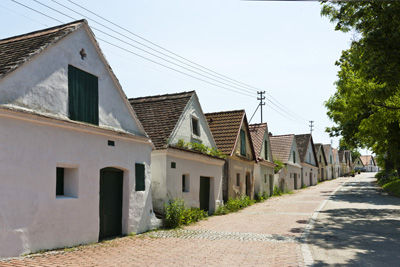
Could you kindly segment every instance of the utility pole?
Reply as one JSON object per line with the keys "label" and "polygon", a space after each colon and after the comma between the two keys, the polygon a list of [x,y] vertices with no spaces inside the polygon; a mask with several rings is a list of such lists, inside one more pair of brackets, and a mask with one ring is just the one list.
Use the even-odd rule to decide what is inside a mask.
{"label": "utility pole", "polygon": [[261,96],[256,98],[258,99],[256,100],[260,100],[260,105],[259,103],[260,108],[261,118],[261,123],[263,123],[263,119],[262,106],[265,105],[265,98],[264,94],[265,96],[265,91],[257,91],[257,94]]}
{"label": "utility pole", "polygon": [[310,126],[310,132],[312,135],[314,124],[313,126],[314,121],[310,120],[312,121],[308,121],[310,122],[309,128]]}

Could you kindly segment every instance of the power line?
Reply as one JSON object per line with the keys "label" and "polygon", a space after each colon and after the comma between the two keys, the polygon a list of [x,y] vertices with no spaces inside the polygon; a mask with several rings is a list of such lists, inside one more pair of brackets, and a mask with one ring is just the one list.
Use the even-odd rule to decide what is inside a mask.
{"label": "power line", "polygon": [[249,121],[249,125],[250,124],[259,107],[260,107],[260,103],[258,106],[257,104],[257,107]]}
{"label": "power line", "polygon": [[[167,62],[174,65],[179,67],[190,71],[207,79],[229,86],[230,88],[208,81],[185,72],[171,67],[139,54],[115,44],[100,38],[97,39],[122,50],[129,53],[156,64],[192,78],[196,79],[214,86],[250,97],[254,97],[249,93],[253,91],[247,90],[214,79],[175,63],[165,59],[139,47],[133,45],[121,39],[103,31],[94,27],[90,27],[95,30],[126,44],[142,51]],[[271,108],[278,113],[283,116],[291,120],[295,117],[283,108],[273,102],[269,99],[267,99],[271,104],[282,110],[285,114],[272,107]],[[35,12],[61,23],[63,23],[61,20],[57,19],[35,9],[25,5],[15,0],[10,0],[16,3]],[[67,17],[71,19],[75,20],[77,19],[36,0],[33,0],[41,5]],[[130,32],[132,34],[136,35],[128,30],[96,14],[77,4],[72,1],[68,0],[70,2],[105,20],[106,21],[123,29]],[[78,14],[83,15],[61,4],[56,1],[52,0],[54,2]],[[117,32],[108,27],[103,24],[95,22],[115,32]],[[240,82],[239,83],[243,84],[248,87],[257,88],[247,84]],[[174,53],[159,46],[160,48],[161,48],[170,53],[180,56]],[[131,40],[134,40],[118,32],[117,33]],[[237,81],[221,74],[215,73],[224,76],[233,81]],[[142,38],[156,46],[158,46],[150,41],[149,40]],[[194,64],[204,67],[189,60],[188,60]],[[278,101],[271,96],[277,103]],[[233,88],[237,88],[239,90],[234,90]],[[154,50],[158,53],[160,51]],[[180,57],[186,60],[186,58]],[[209,69],[211,72],[215,72]],[[232,83],[231,81],[228,82]]]}
{"label": "power line", "polygon": [[[74,5],[79,7],[90,13],[103,20],[125,31],[142,40],[147,42],[160,49],[173,55],[194,65],[199,67],[216,74],[217,75],[225,78],[237,83],[238,85],[242,84],[241,85],[254,90],[258,90],[257,88],[248,84],[244,83],[212,70],[204,66],[192,61],[173,52],[137,34],[124,27],[121,26],[103,17],[88,9],[83,6],[78,4],[71,0],[67,0]],[[251,93],[255,92],[252,90]]]}

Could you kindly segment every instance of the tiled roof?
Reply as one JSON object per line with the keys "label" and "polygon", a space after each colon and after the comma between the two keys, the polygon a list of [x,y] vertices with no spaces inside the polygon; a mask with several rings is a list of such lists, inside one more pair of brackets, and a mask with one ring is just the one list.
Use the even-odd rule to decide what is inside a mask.
{"label": "tiled roof", "polygon": [[141,123],[157,149],[164,148],[167,146],[167,142],[173,130],[189,100],[195,94],[194,91],[178,93],[134,98],[128,99]]}
{"label": "tiled roof", "polygon": [[311,134],[302,134],[300,135],[295,135],[297,147],[299,154],[301,162],[304,162],[307,153],[308,145],[310,141],[311,137]]}
{"label": "tiled roof", "polygon": [[80,27],[84,23],[88,23],[84,20],[80,20],[69,23],[25,34],[0,40],[0,78],[16,69],[22,64],[30,60],[35,55],[39,53],[49,46],[57,42]]}
{"label": "tiled roof", "polygon": [[231,155],[235,147],[236,142],[239,133],[240,127],[245,116],[245,110],[236,110],[234,111],[230,111],[210,113],[206,113],[205,115],[217,146],[219,150],[223,153],[227,155]]}
{"label": "tiled roof", "polygon": [[364,166],[371,165],[369,164],[371,159],[372,157],[372,159],[374,158],[370,155],[363,155],[365,156],[360,156],[360,158]]}
{"label": "tiled roof", "polygon": [[288,135],[284,135],[270,136],[271,148],[274,160],[275,159],[277,159],[283,162],[283,163],[287,163],[289,159],[290,155],[290,153],[294,138],[294,134],[290,134]]}
{"label": "tiled roof", "polygon": [[267,123],[261,123],[259,124],[253,124],[249,125],[250,134],[251,136],[255,152],[257,158],[259,157],[262,149],[264,138],[265,132],[267,129]]}
{"label": "tiled roof", "polygon": [[323,146],[324,152],[327,158],[328,164],[329,162],[330,164],[329,159],[330,152],[332,149],[330,144],[326,144],[324,145]]}

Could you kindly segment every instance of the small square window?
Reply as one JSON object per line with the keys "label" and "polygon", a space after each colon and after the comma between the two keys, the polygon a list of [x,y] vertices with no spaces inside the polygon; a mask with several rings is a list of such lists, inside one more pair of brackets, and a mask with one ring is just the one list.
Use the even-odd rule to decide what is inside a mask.
{"label": "small square window", "polygon": [[76,168],[71,168],[57,167],[56,170],[56,197],[78,197],[78,169]]}
{"label": "small square window", "polygon": [[200,136],[199,122],[197,118],[193,117],[192,118],[192,131],[194,135],[199,136]]}
{"label": "small square window", "polygon": [[171,162],[171,168],[175,169],[176,167],[176,162]]}
{"label": "small square window", "polygon": [[189,175],[185,174],[183,174],[182,177],[182,192],[189,192],[190,190],[190,186]]}
{"label": "small square window", "polygon": [[136,163],[135,166],[135,191],[145,191],[145,165],[140,163]]}
{"label": "small square window", "polygon": [[240,175],[241,174],[237,173],[236,178],[236,186],[240,186]]}

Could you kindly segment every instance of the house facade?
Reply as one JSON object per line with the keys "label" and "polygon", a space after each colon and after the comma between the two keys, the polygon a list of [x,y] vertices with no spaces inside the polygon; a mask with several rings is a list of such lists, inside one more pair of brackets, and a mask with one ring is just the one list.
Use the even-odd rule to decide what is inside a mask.
{"label": "house facade", "polygon": [[365,171],[368,172],[375,172],[379,171],[379,168],[376,163],[375,158],[371,155],[363,155],[365,156],[360,156],[360,158],[363,163],[365,167]]}
{"label": "house facade", "polygon": [[237,198],[243,195],[248,195],[252,200],[254,197],[254,185],[255,187],[254,171],[255,155],[245,111],[243,110],[237,110],[233,111],[229,111],[210,113],[205,114],[210,128],[218,149],[226,156],[224,170],[224,177],[222,182],[223,200],[226,201],[230,198]]}
{"label": "house facade", "polygon": [[323,145],[319,143],[314,145],[315,147],[318,163],[319,168],[318,169],[318,181],[322,181],[327,180],[327,173],[328,163],[327,158],[324,151],[323,146]]}
{"label": "house facade", "polygon": [[366,171],[366,169],[363,163],[363,162],[359,156],[358,158],[356,158],[353,164],[354,166],[354,170],[357,171]]}
{"label": "house facade", "polygon": [[327,176],[326,176],[328,180],[330,180],[334,178],[334,172],[335,174],[334,168],[336,168],[336,166],[334,166],[334,160],[333,153],[331,145],[327,144],[324,144],[323,146],[324,152],[326,156],[327,160],[327,167],[326,165]]}
{"label": "house facade", "polygon": [[157,213],[164,214],[164,206],[170,201],[177,198],[183,199],[188,207],[197,207],[212,213],[222,203],[222,182],[224,159],[209,155],[204,151],[195,148],[205,147],[216,150],[217,147],[202,110],[197,96],[194,91],[180,93],[143,97],[129,99],[130,102],[138,117],[154,144],[156,149],[151,153],[152,192],[154,209]]}
{"label": "house facade", "polygon": [[313,141],[311,134],[303,134],[299,135],[295,135],[295,138],[300,157],[300,163],[302,167],[301,178],[301,186],[307,186],[316,185],[318,180],[318,173],[319,167],[317,158]]}
{"label": "house facade", "polygon": [[346,160],[345,151],[338,151],[339,160],[340,170],[340,176],[347,176],[349,174],[349,170],[348,165]]}
{"label": "house facade", "polygon": [[290,134],[288,135],[280,135],[270,136],[271,146],[274,161],[278,161],[283,162],[284,166],[275,176],[275,182],[281,190],[286,192],[301,188],[301,168],[302,168],[299,154],[294,134]]}
{"label": "house facade", "polygon": [[261,195],[265,193],[270,196],[273,194],[274,180],[274,166],[270,140],[269,135],[267,123],[262,123],[258,124],[253,124],[249,125],[250,133],[252,140],[256,157],[256,162],[254,167],[255,187],[255,194],[259,194]]}
{"label": "house facade", "polygon": [[0,176],[1,180],[0,195],[0,257],[15,256],[40,250],[96,242],[100,239],[123,234],[144,232],[159,223],[153,213],[150,189],[150,154],[153,146],[130,105],[119,83],[103,55],[86,21],[82,20],[35,32],[0,40]]}
{"label": "house facade", "polygon": [[336,149],[332,148],[333,159],[333,163],[332,167],[333,171],[332,179],[337,178],[341,176],[341,167],[342,167],[340,163],[339,153],[338,149]]}

